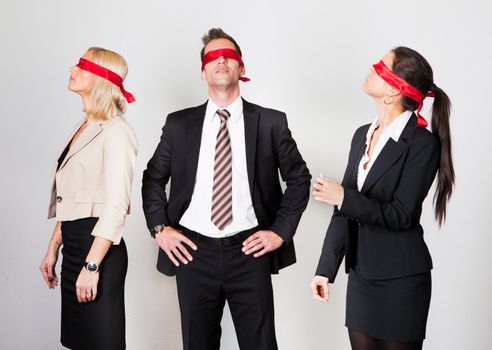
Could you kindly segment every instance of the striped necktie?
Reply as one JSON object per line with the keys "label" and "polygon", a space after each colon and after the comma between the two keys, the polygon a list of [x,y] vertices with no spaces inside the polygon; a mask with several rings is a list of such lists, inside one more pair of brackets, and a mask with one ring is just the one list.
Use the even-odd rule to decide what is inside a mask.
{"label": "striped necktie", "polygon": [[214,167],[211,220],[213,224],[221,231],[232,222],[232,153],[229,134],[227,127],[227,121],[231,114],[227,110],[223,109],[216,112],[221,121],[219,130],[216,141]]}

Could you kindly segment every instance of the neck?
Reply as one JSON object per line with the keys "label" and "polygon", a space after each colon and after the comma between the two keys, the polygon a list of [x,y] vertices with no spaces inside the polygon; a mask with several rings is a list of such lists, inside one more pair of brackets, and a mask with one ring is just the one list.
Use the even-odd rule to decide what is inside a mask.
{"label": "neck", "polygon": [[239,88],[239,84],[235,84],[237,85],[223,88],[218,88],[209,86],[208,94],[209,92],[209,97],[215,104],[221,108],[224,108],[228,106],[237,99],[240,93]]}
{"label": "neck", "polygon": [[81,95],[83,102],[83,110],[86,114],[86,121],[87,123],[95,120],[93,118],[87,111],[90,110],[90,100],[89,96],[85,95]]}
{"label": "neck", "polygon": [[400,103],[393,103],[389,105],[384,104],[384,102],[376,100],[376,107],[378,111],[378,115],[379,125],[382,131],[384,129],[389,125],[401,114],[405,111],[403,107]]}

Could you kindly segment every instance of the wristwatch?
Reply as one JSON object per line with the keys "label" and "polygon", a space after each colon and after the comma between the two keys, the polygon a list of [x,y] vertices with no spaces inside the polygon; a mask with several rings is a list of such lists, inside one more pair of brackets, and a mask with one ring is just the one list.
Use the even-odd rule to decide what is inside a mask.
{"label": "wristwatch", "polygon": [[88,272],[93,273],[97,273],[99,270],[99,264],[93,261],[89,261],[91,262],[86,262],[85,268],[86,268]]}
{"label": "wristwatch", "polygon": [[160,224],[159,224],[150,229],[150,233],[153,239],[154,237],[155,239],[155,235],[161,232],[165,227],[164,225]]}

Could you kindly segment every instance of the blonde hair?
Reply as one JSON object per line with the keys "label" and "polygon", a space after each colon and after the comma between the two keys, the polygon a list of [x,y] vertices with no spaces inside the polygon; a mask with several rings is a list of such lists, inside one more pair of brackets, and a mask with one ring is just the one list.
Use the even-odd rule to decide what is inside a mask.
{"label": "blonde hair", "polygon": [[[120,88],[107,80],[100,77],[96,76],[94,86],[91,90],[89,95],[91,100],[90,106],[84,111],[96,120],[106,120],[117,114],[123,114],[126,110],[126,100],[121,91]],[[100,47],[91,47],[87,50],[93,54],[93,62],[116,73],[124,80],[128,72],[128,67],[124,58],[117,53]]]}

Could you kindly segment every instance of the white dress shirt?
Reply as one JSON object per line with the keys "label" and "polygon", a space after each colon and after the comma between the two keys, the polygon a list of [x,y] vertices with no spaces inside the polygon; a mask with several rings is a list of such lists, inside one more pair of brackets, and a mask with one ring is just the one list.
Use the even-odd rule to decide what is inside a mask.
{"label": "white dress shirt", "polygon": [[212,196],[216,139],[220,125],[220,119],[216,112],[219,108],[210,98],[208,102],[202,132],[198,164],[194,189],[190,204],[180,221],[181,225],[189,229],[211,237],[219,238],[232,235],[257,226],[258,222],[253,208],[249,185],[247,170],[244,126],[243,103],[240,95],[235,101],[225,108],[230,114],[227,124],[232,150],[232,200],[233,222],[221,231],[211,222]]}
{"label": "white dress shirt", "polygon": [[[384,129],[381,133],[372,153],[372,157],[370,159],[368,153],[371,140],[374,132],[379,125],[379,116],[373,121],[366,135],[366,148],[358,167],[357,185],[360,192],[366,179],[366,178],[372,166],[389,139],[391,138],[396,142],[398,142],[402,132],[410,118],[412,114],[412,111],[405,111],[392,121],[393,122]],[[366,167],[363,165],[367,163]]]}

